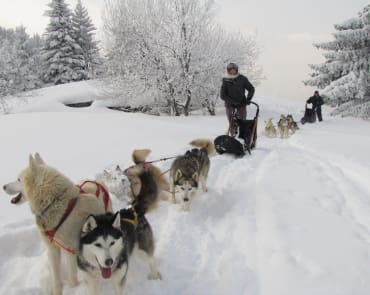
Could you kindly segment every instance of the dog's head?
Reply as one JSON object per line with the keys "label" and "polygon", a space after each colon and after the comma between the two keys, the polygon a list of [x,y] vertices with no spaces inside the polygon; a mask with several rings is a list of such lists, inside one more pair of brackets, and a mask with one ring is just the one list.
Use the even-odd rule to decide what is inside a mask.
{"label": "dog's head", "polygon": [[29,167],[28,167],[23,171],[20,174],[16,181],[11,182],[3,186],[4,191],[9,195],[15,195],[11,200],[12,205],[13,204],[21,204],[26,201],[28,200],[24,191],[24,177],[29,174],[36,169],[36,167],[41,165],[45,165],[45,163],[41,157],[37,152],[33,158],[30,154],[29,161]]}
{"label": "dog's head", "polygon": [[109,191],[119,198],[121,198],[128,195],[130,190],[130,188],[128,178],[118,164],[114,169],[110,170],[111,171],[104,170],[102,176],[101,174],[101,179],[107,187]]}
{"label": "dog's head", "polygon": [[271,128],[273,125],[273,121],[272,123],[273,118],[271,117],[266,120],[268,121],[265,121],[265,127],[267,128]]}
{"label": "dog's head", "polygon": [[293,116],[290,114],[289,113],[286,117],[287,121],[290,123],[294,122]]}
{"label": "dog's head", "polygon": [[101,271],[101,276],[106,279],[110,278],[112,276],[112,272],[120,260],[122,254],[125,249],[124,245],[123,236],[120,225],[121,220],[119,212],[114,215],[109,213],[102,215],[96,215],[98,216],[91,215],[87,218],[82,227],[80,239],[80,254],[88,263]]}
{"label": "dog's head", "polygon": [[183,204],[183,208],[187,209],[192,200],[198,188],[199,182],[199,176],[198,172],[194,172],[190,174],[185,174],[181,169],[177,169],[174,174],[174,188],[177,194],[181,195],[181,199]]}

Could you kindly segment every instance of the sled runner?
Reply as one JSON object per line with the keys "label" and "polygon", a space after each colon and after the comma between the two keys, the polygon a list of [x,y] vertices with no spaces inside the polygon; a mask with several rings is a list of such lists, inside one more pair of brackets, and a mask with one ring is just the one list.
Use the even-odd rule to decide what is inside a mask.
{"label": "sled runner", "polygon": [[309,104],[313,107],[310,108],[308,105],[308,103],[306,103],[305,108],[304,116],[301,120],[301,123],[304,124],[308,122],[309,123],[314,123],[316,120],[316,114],[315,110],[312,105],[313,104]]}
{"label": "sled runner", "polygon": [[[214,143],[216,151],[220,154],[228,153],[240,157],[244,156],[246,151],[250,154],[252,149],[256,147],[257,135],[257,128],[259,112],[259,105],[254,102],[250,102],[250,106],[252,104],[256,107],[256,111],[255,115],[253,119],[242,120],[237,118],[236,114],[236,110],[233,111],[232,117],[228,131],[226,135],[221,135],[215,138]],[[244,145],[238,140],[234,137],[238,134],[238,138],[242,139],[244,141]]]}

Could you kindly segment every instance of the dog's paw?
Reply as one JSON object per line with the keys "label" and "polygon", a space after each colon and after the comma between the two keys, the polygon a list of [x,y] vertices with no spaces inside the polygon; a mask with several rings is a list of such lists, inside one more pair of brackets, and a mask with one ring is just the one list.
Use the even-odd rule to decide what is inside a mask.
{"label": "dog's paw", "polygon": [[147,277],[149,281],[150,280],[162,280],[162,276],[161,276],[160,272],[156,271],[153,271],[149,273]]}

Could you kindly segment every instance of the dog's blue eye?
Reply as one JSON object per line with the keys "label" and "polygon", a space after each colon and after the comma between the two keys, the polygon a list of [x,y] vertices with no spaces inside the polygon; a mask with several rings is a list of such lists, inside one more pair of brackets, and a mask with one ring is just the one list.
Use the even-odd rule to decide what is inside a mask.
{"label": "dog's blue eye", "polygon": [[100,243],[96,243],[95,246],[99,248],[102,248],[102,245]]}
{"label": "dog's blue eye", "polygon": [[181,187],[181,190],[185,190],[185,188]]}

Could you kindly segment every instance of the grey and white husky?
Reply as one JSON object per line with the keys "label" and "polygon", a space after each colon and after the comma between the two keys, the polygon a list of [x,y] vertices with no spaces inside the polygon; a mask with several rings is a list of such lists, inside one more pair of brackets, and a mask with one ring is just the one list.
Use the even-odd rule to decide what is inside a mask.
{"label": "grey and white husky", "polygon": [[210,168],[210,162],[209,155],[214,154],[214,145],[210,140],[204,139],[195,139],[190,144],[195,147],[199,147],[188,151],[183,155],[176,158],[173,162],[170,169],[170,190],[172,193],[172,199],[175,204],[176,202],[176,195],[180,195],[181,197],[182,206],[183,210],[188,210],[192,200],[197,190],[200,182],[204,192],[208,191],[207,186],[208,173]]}
{"label": "grey and white husky", "polygon": [[131,167],[130,173],[137,173],[137,176],[140,181],[140,190],[132,202],[130,208],[120,210],[117,214],[92,215],[87,218],[82,228],[77,258],[78,266],[81,271],[86,282],[91,295],[99,294],[99,278],[111,279],[114,285],[117,294],[122,294],[126,279],[130,257],[134,251],[139,251],[148,261],[150,271],[148,275],[148,279],[160,279],[161,276],[156,267],[154,257],[154,241],[152,229],[148,221],[145,216],[146,212],[153,208],[158,201],[159,190],[154,176],[150,169],[144,167],[140,168],[143,165]]}

